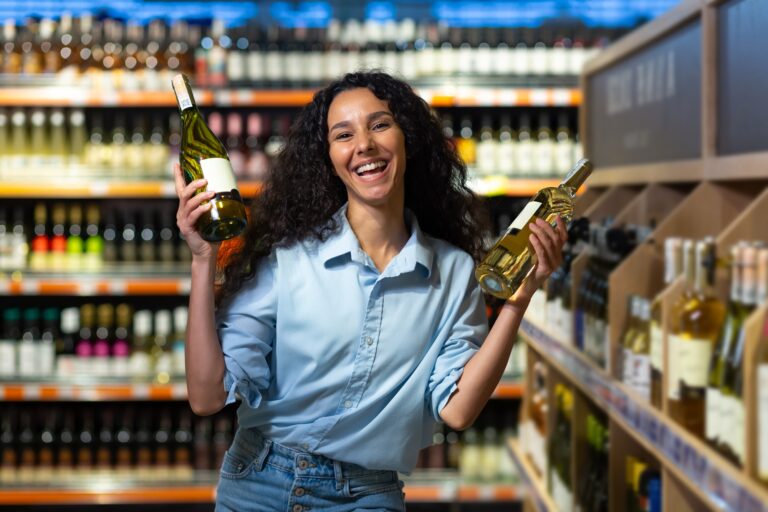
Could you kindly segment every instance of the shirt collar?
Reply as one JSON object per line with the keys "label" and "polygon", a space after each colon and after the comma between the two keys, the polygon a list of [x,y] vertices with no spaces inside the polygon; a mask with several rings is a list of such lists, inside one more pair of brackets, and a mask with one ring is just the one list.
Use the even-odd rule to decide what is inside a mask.
{"label": "shirt collar", "polygon": [[[428,238],[421,230],[415,215],[407,208],[405,214],[406,225],[410,228],[410,236],[400,253],[395,257],[385,271],[384,276],[391,277],[416,270],[417,268],[421,268],[425,277],[430,277],[434,259],[434,251]],[[346,216],[348,204],[346,202],[333,216],[333,220],[341,227],[329,237],[319,248],[319,255],[326,267],[334,264],[338,261],[349,260],[368,265],[371,259],[363,252]]]}

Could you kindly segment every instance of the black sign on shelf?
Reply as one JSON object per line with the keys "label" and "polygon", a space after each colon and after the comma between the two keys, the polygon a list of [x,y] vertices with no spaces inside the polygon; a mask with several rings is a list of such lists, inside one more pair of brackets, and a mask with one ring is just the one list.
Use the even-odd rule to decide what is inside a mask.
{"label": "black sign on shelf", "polygon": [[718,11],[718,35],[719,39],[718,60],[718,104],[717,145],[718,153],[725,155],[768,150],[768,103],[765,98],[768,87],[768,68],[765,64],[768,51],[768,3],[763,0],[742,0],[723,3]]}
{"label": "black sign on shelf", "polygon": [[586,83],[588,146],[584,154],[594,161],[597,167],[605,167],[700,158],[701,153],[701,24],[698,19],[687,24],[660,40],[615,64],[588,77]]}

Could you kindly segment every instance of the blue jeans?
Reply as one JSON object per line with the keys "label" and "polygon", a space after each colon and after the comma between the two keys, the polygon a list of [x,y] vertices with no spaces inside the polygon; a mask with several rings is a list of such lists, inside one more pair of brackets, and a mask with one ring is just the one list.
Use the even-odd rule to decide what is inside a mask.
{"label": "blue jeans", "polygon": [[316,511],[342,512],[363,510],[370,511],[405,511],[403,485],[395,471],[369,470],[354,464],[336,461],[323,456],[295,450],[266,439],[255,429],[239,428],[230,449],[225,453],[216,494],[216,512],[291,512]]}

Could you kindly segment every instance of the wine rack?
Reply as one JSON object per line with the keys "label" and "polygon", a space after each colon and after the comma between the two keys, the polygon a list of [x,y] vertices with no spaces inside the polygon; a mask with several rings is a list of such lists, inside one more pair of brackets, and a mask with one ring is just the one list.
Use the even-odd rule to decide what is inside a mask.
{"label": "wine rack", "polygon": [[[529,351],[529,367],[546,376],[545,406],[555,409],[554,387],[561,382],[575,390],[575,432],[567,462],[575,479],[589,462],[584,441],[585,416],[596,412],[607,418],[609,443],[608,482],[604,489],[609,511],[632,510],[635,502],[650,510],[768,511],[768,488],[757,473],[759,447],[768,441],[758,432],[759,418],[758,356],[768,344],[765,331],[768,304],[760,304],[745,317],[740,332],[744,352],[737,361],[745,418],[740,422],[730,419],[733,439],[747,439],[742,463],[684,427],[668,393],[672,360],[669,345],[686,285],[682,276],[663,283],[665,240],[677,238],[701,239],[712,236],[718,258],[708,264],[714,271],[713,297],[725,304],[728,299],[729,249],[739,243],[760,249],[768,240],[764,217],[768,212],[768,144],[756,137],[741,137],[738,132],[761,120],[766,110],[738,88],[753,57],[742,52],[766,38],[762,33],[734,30],[739,21],[765,19],[767,6],[752,0],[736,1],[723,0],[707,2],[688,1],[616,43],[587,64],[582,78],[584,102],[580,112],[580,133],[584,135],[585,153],[597,167],[589,181],[592,188],[580,197],[575,210],[596,224],[607,218],[608,229],[634,225],[650,226],[647,237],[613,266],[607,275],[604,319],[607,323],[605,365],[598,364],[579,344],[581,297],[589,259],[596,254],[584,251],[571,262],[568,298],[556,313],[571,325],[562,330],[550,317],[552,300],[541,291],[533,300],[520,331]],[[661,310],[661,393],[658,405],[626,381],[621,344],[629,321],[627,298],[634,295],[656,302]],[[509,446],[533,497],[525,501],[528,510],[563,510],[583,504],[585,490],[574,484],[568,506],[559,508],[548,484],[546,461],[521,442]],[[631,68],[641,77],[646,65],[666,59],[675,60],[665,76],[678,80],[676,88],[661,90],[641,79],[621,82]],[[521,416],[521,432],[541,416],[541,396],[525,396]],[[684,134],[668,121],[673,117],[687,119]],[[599,94],[608,85],[612,98]],[[550,444],[552,432],[548,431],[543,446]]]}

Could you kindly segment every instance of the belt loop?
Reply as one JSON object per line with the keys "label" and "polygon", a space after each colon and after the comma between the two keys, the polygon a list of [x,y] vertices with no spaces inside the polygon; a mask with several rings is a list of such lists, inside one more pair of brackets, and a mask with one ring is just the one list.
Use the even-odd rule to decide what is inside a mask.
{"label": "belt loop", "polygon": [[342,471],[342,467],[341,464],[342,463],[337,460],[333,460],[334,472],[334,474],[337,484],[343,484],[344,482],[344,475]]}
{"label": "belt loop", "polygon": [[264,438],[260,436],[263,443],[256,459],[254,463],[257,471],[261,471],[263,467],[265,461],[270,451],[272,441]]}

